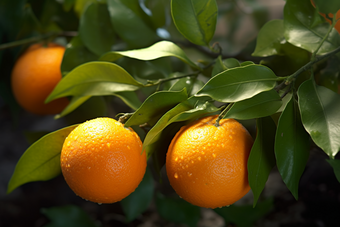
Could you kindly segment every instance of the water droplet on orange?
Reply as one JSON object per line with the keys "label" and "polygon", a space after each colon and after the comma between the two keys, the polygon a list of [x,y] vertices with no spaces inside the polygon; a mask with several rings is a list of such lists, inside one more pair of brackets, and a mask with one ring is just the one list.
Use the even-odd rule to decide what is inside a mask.
{"label": "water droplet on orange", "polygon": [[178,174],[176,172],[174,175],[175,180],[176,179],[178,178]]}

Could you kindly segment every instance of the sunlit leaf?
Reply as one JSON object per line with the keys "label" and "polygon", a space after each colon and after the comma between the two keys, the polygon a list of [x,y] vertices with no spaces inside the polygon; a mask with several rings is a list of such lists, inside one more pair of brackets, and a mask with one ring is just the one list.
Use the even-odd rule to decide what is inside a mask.
{"label": "sunlit leaf", "polygon": [[125,198],[120,202],[123,210],[125,214],[127,222],[131,222],[132,221],[144,212],[149,206],[153,198],[154,188],[154,184],[152,176],[150,170],[147,168],[146,172],[143,179],[134,192],[133,192],[128,196]]}
{"label": "sunlit leaf", "polygon": [[259,118],[272,115],[281,107],[282,103],[281,99],[278,93],[274,90],[269,90],[256,95],[252,98],[237,102],[232,107],[227,113],[224,118],[232,118],[242,120],[257,118]]}
{"label": "sunlit leaf", "polygon": [[[321,21],[321,16],[315,13],[315,9],[311,4],[310,0],[287,0],[286,4],[284,8],[284,35],[286,40],[290,43],[296,46],[312,52],[316,51],[319,45],[323,39],[326,35],[330,25],[322,20]],[[326,53],[340,46],[340,36],[338,32],[333,28],[331,32],[319,50],[318,54]]]}
{"label": "sunlit leaf", "polygon": [[284,24],[283,20],[276,19],[268,22],[262,27],[257,37],[256,47],[255,50],[252,55],[255,56],[259,56],[264,57],[278,54],[282,51],[280,50],[282,42],[286,42],[284,36]]}
{"label": "sunlit leaf", "polygon": [[204,83],[196,78],[197,77],[185,77],[187,78],[182,78],[176,81],[169,89],[169,91],[177,91],[181,90],[185,87],[187,90],[188,95],[191,96],[195,94],[199,90],[203,87]]}
{"label": "sunlit leaf", "polygon": [[132,76],[119,66],[113,63],[105,62],[90,62],[79,66],[73,70],[62,79],[45,101],[48,102],[59,97],[72,96],[78,96],[111,95],[115,92],[130,91],[136,90],[144,85],[135,80]]}
{"label": "sunlit leaf", "polygon": [[321,86],[316,85],[314,81],[310,80],[307,80],[300,86],[298,91],[299,103],[299,107],[301,114],[302,122],[306,130],[310,135],[313,140],[329,157],[333,159],[340,149],[340,119],[339,115],[340,111],[340,95],[335,93],[328,89]]}
{"label": "sunlit leaf", "polygon": [[209,43],[214,35],[217,21],[218,8],[215,0],[171,0],[171,12],[174,23],[181,34],[194,44],[198,45],[202,45],[209,46]]}
{"label": "sunlit leaf", "polygon": [[180,90],[182,91],[163,91],[157,92],[148,97],[143,103],[129,119],[125,123],[125,127],[129,127],[133,125],[140,125],[148,122],[150,126],[154,125],[163,114],[176,105],[181,102],[187,99],[187,93],[185,89]]}
{"label": "sunlit leaf", "polygon": [[303,127],[297,104],[294,99],[292,96],[286,107],[279,118],[278,127],[275,138],[275,153],[277,166],[283,180],[295,198],[298,199],[298,189],[300,178],[305,168],[309,155],[309,151],[310,145],[309,140],[309,136]]}
{"label": "sunlit leaf", "polygon": [[147,60],[152,60],[164,57],[175,57],[179,59],[194,68],[198,69],[199,67],[189,59],[185,53],[180,47],[173,43],[169,41],[160,41],[147,48],[133,50],[123,51],[115,51],[109,52],[103,55],[100,59],[100,60],[105,61],[115,61],[120,58],[125,56],[126,57],[142,60],[146,61]]}
{"label": "sunlit leaf", "polygon": [[247,99],[252,97],[262,92],[267,91],[273,89],[276,83],[277,78],[273,72],[268,68],[263,66],[257,65],[250,65],[242,67],[234,68],[223,72],[210,79],[200,91],[195,96],[209,96],[214,99],[221,102],[235,102]]}
{"label": "sunlit leaf", "polygon": [[61,173],[60,164],[60,155],[62,148],[63,143],[65,139],[68,135],[76,126],[70,126],[48,134],[40,139],[28,148],[25,152],[21,157],[16,166],[13,174],[9,182],[7,192],[8,193],[12,192],[16,188],[26,183],[36,181],[44,181],[49,180],[57,176]]}
{"label": "sunlit leaf", "polygon": [[260,195],[264,188],[267,181],[269,175],[272,169],[275,165],[274,146],[276,126],[272,119],[269,117],[262,118],[258,118],[256,123],[257,129],[257,135],[254,143],[252,147],[250,155],[248,161],[248,180],[254,196],[254,200],[253,205],[255,208]]}
{"label": "sunlit leaf", "polygon": [[[207,114],[217,112],[219,109],[212,104],[211,101],[206,98],[192,97],[185,101],[180,103],[163,115],[148,133],[145,138],[143,145],[143,149],[147,148],[150,145],[156,142],[160,137],[163,130],[169,125],[175,122],[181,122],[190,120],[198,118],[203,116]],[[153,151],[148,151],[146,155],[151,155]]]}

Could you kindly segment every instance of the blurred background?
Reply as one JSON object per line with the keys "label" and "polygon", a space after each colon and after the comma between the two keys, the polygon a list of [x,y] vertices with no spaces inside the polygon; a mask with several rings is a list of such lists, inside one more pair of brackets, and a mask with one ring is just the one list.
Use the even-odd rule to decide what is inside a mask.
{"label": "blurred background", "polygon": [[[28,183],[7,194],[7,186],[16,165],[21,156],[31,143],[46,133],[59,129],[73,123],[79,123],[97,116],[114,116],[119,113],[132,112],[122,101],[117,98],[104,99],[100,98],[93,98],[77,110],[66,117],[56,120],[51,116],[38,116],[26,112],[12,102],[8,102],[8,97],[3,95],[9,88],[2,82],[0,97],[0,227],[47,226],[73,226],[70,221],[75,217],[90,218],[95,226],[137,226],[141,227],[172,226],[186,226],[185,224],[177,223],[160,216],[153,201],[146,212],[130,223],[126,223],[124,213],[119,203],[98,205],[84,200],[76,196],[69,188],[61,175],[49,181]],[[236,212],[240,220],[245,219],[255,220],[252,224],[227,222],[225,218],[210,209],[200,209],[201,215],[197,226],[203,227],[238,226],[282,227],[303,226],[313,227],[338,226],[337,216],[340,212],[340,187],[329,164],[325,161],[326,155],[316,147],[312,147],[309,161],[300,182],[299,193],[299,198],[297,202],[282,181],[278,171],[274,168],[269,178],[262,196],[263,201],[269,201],[263,210],[252,211],[247,207]],[[246,60],[251,58],[250,54],[254,49],[257,34],[262,25],[272,19],[279,19],[283,17],[284,0],[246,0],[224,1],[218,1],[220,13],[214,41],[219,42],[226,55]],[[188,46],[185,50],[192,60],[200,60],[205,58],[204,53],[196,48]],[[155,188],[167,195],[171,195],[173,192],[164,176],[162,183],[155,181]],[[235,205],[241,206],[252,204],[252,194],[251,192]],[[61,225],[50,224],[51,218],[49,214],[61,220]],[[34,9],[39,8],[39,1],[28,1]],[[10,72],[10,68],[1,69],[3,78]],[[93,113],[86,110],[90,109],[97,109]],[[2,59],[1,68],[7,60]],[[7,21],[2,21],[2,26]]]}

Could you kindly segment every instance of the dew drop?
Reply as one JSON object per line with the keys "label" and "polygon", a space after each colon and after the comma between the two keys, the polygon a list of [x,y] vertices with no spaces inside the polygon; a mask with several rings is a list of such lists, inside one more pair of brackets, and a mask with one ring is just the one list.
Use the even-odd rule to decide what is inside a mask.
{"label": "dew drop", "polygon": [[193,176],[191,175],[193,174],[189,172],[187,173],[189,177]]}
{"label": "dew drop", "polygon": [[214,153],[211,155],[215,158],[216,158],[216,154]]}
{"label": "dew drop", "polygon": [[201,159],[200,155],[198,158],[199,162]]}
{"label": "dew drop", "polygon": [[130,151],[130,146],[128,146],[127,147]]}
{"label": "dew drop", "polygon": [[70,146],[70,141],[68,141],[67,146]]}
{"label": "dew drop", "polygon": [[176,179],[178,178],[178,174],[176,172],[174,175],[175,180]]}
{"label": "dew drop", "polygon": [[208,146],[211,146],[210,142],[209,144],[208,142]]}
{"label": "dew drop", "polygon": [[203,150],[206,150],[206,147],[203,147]]}
{"label": "dew drop", "polygon": [[178,157],[176,157],[175,159],[176,163],[178,161]]}
{"label": "dew drop", "polygon": [[191,163],[193,164],[194,162],[192,159]]}
{"label": "dew drop", "polygon": [[204,151],[201,152],[203,156],[205,153]]}
{"label": "dew drop", "polygon": [[213,137],[214,140],[217,140],[217,137]]}
{"label": "dew drop", "polygon": [[225,146],[223,142],[222,144],[222,148],[226,147]]}
{"label": "dew drop", "polygon": [[107,143],[107,147],[110,148],[111,144],[109,143]]}
{"label": "dew drop", "polygon": [[183,160],[183,156],[179,157],[182,159],[180,160]]}
{"label": "dew drop", "polygon": [[231,140],[233,138],[230,134],[229,137]]}
{"label": "dew drop", "polygon": [[190,166],[186,165],[186,169],[187,168]]}
{"label": "dew drop", "polygon": [[182,169],[185,169],[184,165],[183,167],[182,165]]}

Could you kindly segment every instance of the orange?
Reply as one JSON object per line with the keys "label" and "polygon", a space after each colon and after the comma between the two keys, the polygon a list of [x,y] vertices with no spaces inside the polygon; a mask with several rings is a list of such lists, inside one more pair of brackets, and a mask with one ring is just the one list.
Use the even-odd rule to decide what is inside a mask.
{"label": "orange", "polygon": [[[336,14],[336,19],[338,20],[335,25],[334,27],[338,32],[339,34],[340,32],[340,10],[338,10]],[[319,13],[320,15],[324,17],[329,24],[332,24],[332,21],[326,17],[327,16],[323,13]],[[331,13],[329,13],[328,16],[329,18],[333,18],[334,15]],[[315,7],[316,7],[313,1],[314,0],[311,0],[312,5]]]}
{"label": "orange", "polygon": [[17,101],[26,111],[36,114],[44,115],[51,114],[55,114],[59,113],[67,106],[69,102],[67,98],[58,99],[46,104],[44,102],[47,97],[62,78],[60,67],[63,57],[65,51],[64,47],[50,42],[47,47],[40,44],[35,44],[31,46],[19,57],[14,66],[11,77],[12,90]]}
{"label": "orange", "polygon": [[61,165],[62,173],[69,187],[79,196],[87,200],[98,203],[113,203],[121,200],[133,192],[137,187],[143,178],[147,165],[145,152],[142,153],[142,143],[138,135],[130,128],[125,128],[123,124],[113,119],[105,117],[93,119],[79,125],[68,135],[63,144],[61,155]]}
{"label": "orange", "polygon": [[202,118],[182,127],[173,139],[169,147],[166,159],[166,167],[167,175],[171,185],[178,195],[190,203],[197,206],[208,208],[215,208],[230,205],[242,198],[250,189],[248,181],[247,162],[253,142],[253,140],[248,131],[238,122],[232,119],[222,119],[218,127],[214,126],[217,115]]}

